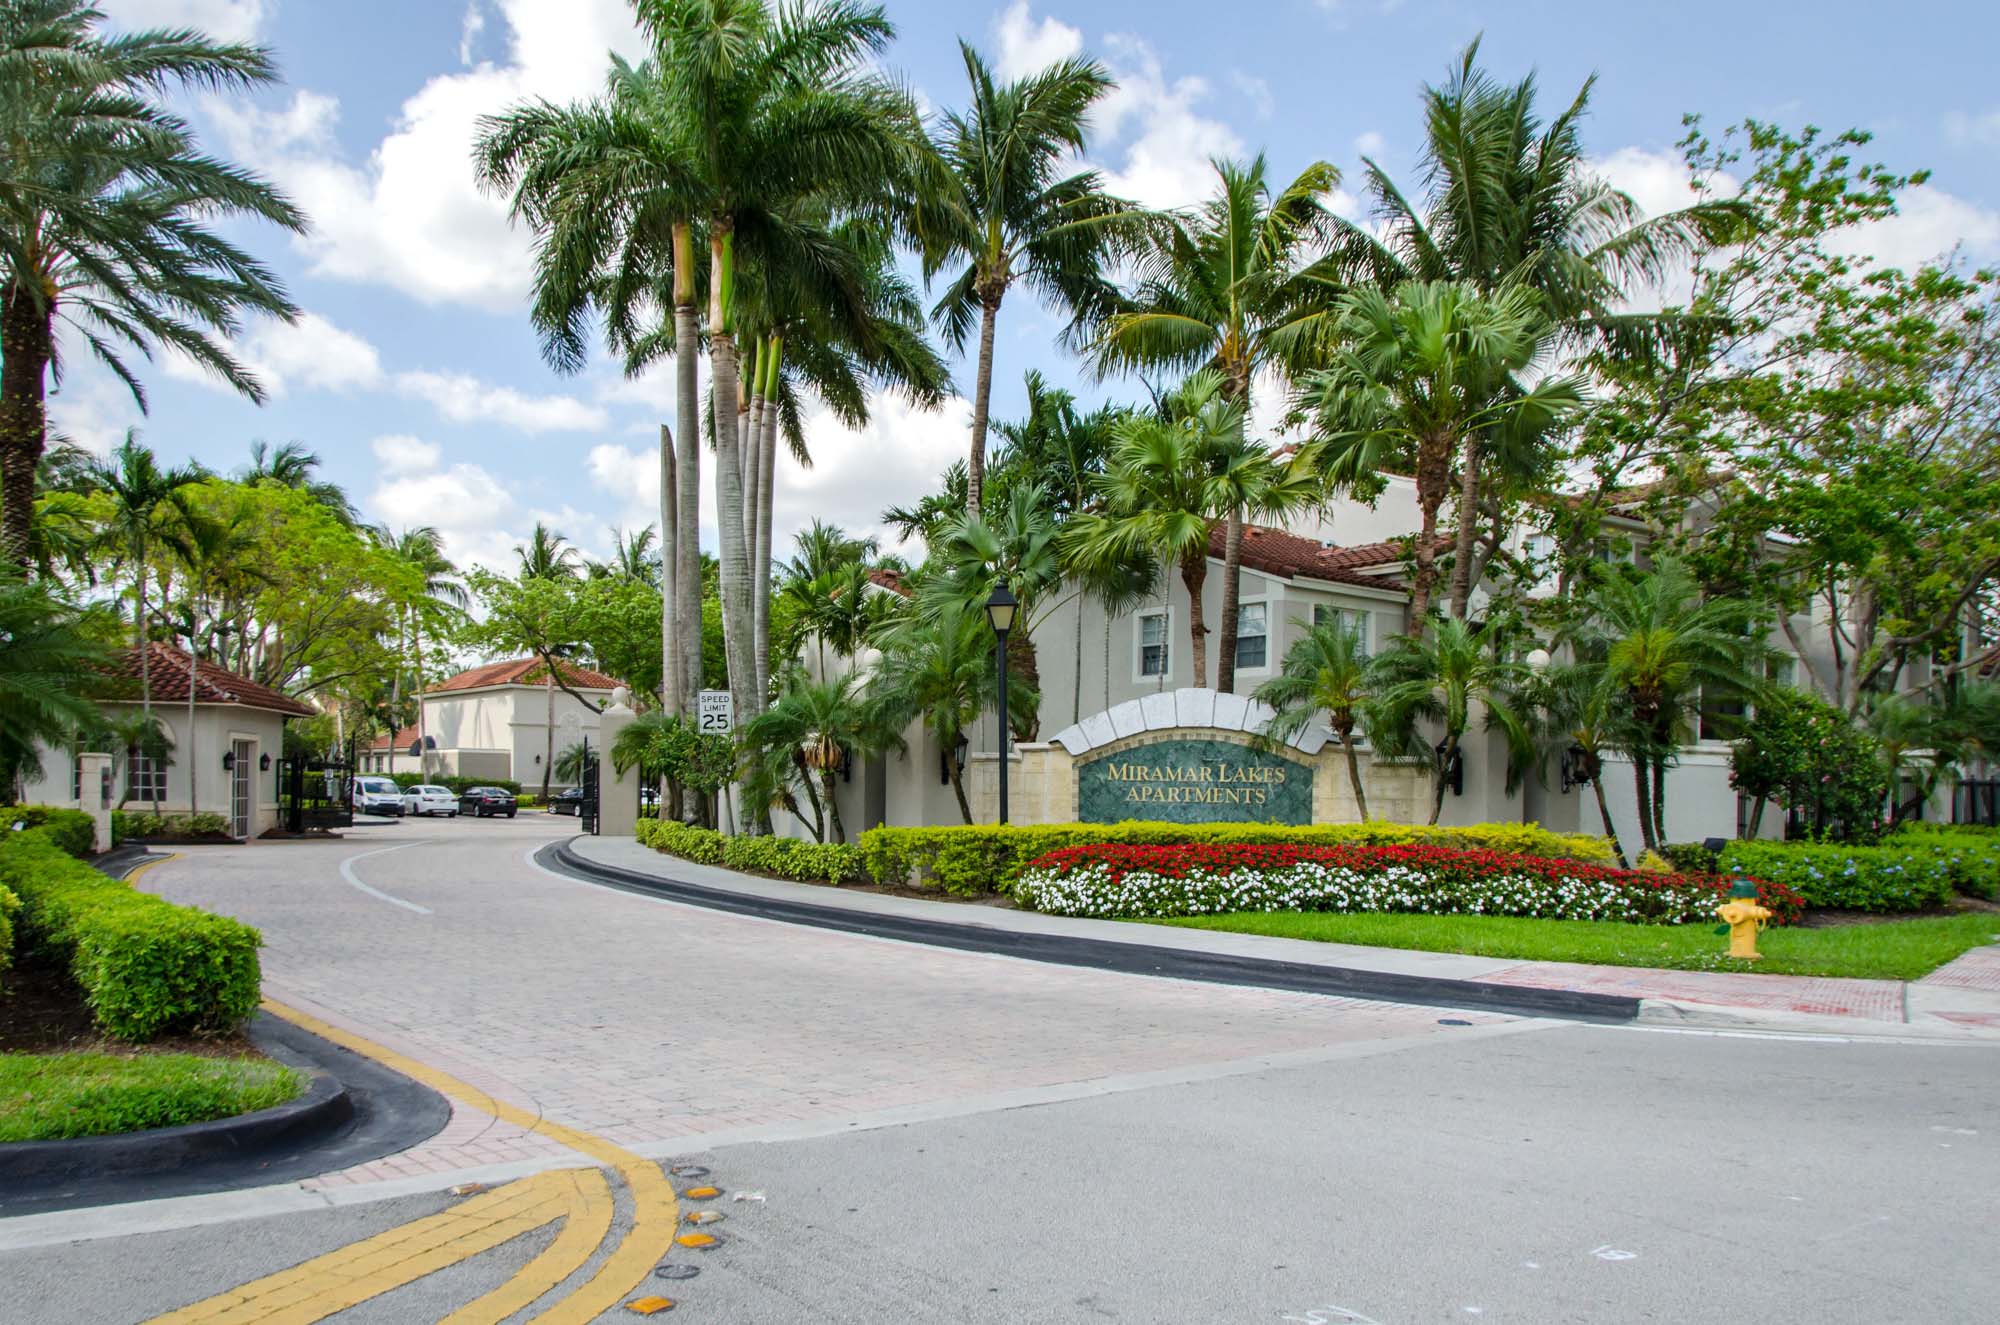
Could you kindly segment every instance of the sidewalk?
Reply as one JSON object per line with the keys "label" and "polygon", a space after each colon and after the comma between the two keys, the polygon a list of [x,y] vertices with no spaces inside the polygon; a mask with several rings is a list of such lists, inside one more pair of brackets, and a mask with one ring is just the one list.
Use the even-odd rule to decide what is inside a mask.
{"label": "sidewalk", "polygon": [[[631,838],[578,837],[561,844],[582,863],[725,894],[753,914],[759,903],[814,907],[857,921],[877,918],[959,926],[999,940],[1009,934],[1036,941],[1071,939],[1148,948],[1176,958],[1213,957],[1240,971],[1265,963],[1374,978],[1465,982],[1469,1002],[1490,1001],[1494,986],[1520,991],[1525,1001],[1548,995],[1636,1000],[1639,1024],[2000,1042],[2000,945],[1974,950],[1917,982],[1684,971],[1532,961],[1362,946],[1048,915],[973,902],[933,901],[772,880],[690,862],[645,848]],[[1451,1004],[1451,990],[1443,989],[1435,1001]]]}

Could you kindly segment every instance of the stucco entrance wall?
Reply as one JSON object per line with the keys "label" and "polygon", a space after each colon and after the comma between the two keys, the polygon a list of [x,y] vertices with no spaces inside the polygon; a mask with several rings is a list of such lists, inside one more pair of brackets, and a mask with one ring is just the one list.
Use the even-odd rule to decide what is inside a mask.
{"label": "stucco entrance wall", "polygon": [[[1243,696],[1185,687],[1126,702],[1058,732],[1050,741],[1018,745],[1009,752],[1010,821],[1021,825],[1142,819],[1174,822],[1331,823],[1360,821],[1342,749],[1326,728],[1316,722],[1288,743],[1262,748],[1258,738],[1273,711]],[[1378,760],[1364,750],[1357,757],[1373,818],[1420,823],[1428,813],[1429,771],[1422,761]],[[966,771],[968,800],[976,822],[997,821],[997,755],[983,751],[972,755]]]}

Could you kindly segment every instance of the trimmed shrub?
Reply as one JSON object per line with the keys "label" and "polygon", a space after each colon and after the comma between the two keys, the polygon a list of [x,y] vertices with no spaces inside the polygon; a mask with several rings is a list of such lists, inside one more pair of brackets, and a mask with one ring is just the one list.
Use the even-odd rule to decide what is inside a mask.
{"label": "trimmed shrub", "polygon": [[865,882],[868,878],[859,849],[851,845],[832,843],[823,844],[782,837],[730,837],[720,833],[657,819],[641,819],[636,827],[638,841],[665,853],[706,864],[720,864],[732,869],[802,882],[835,884]]}
{"label": "trimmed shrub", "polygon": [[232,919],[175,904],[139,891],[65,855],[42,829],[13,834],[0,843],[0,884],[20,897],[20,933],[25,944],[65,962],[83,990],[101,1029],[116,1038],[139,1042],[177,1033],[217,1033],[235,1030],[255,1011],[260,996],[259,931]]}
{"label": "trimmed shrub", "polygon": [[16,805],[0,811],[0,826],[22,830],[43,829],[64,852],[78,859],[92,855],[94,843],[94,823],[89,813],[83,810],[41,805]]}
{"label": "trimmed shrub", "polygon": [[1675,871],[1685,873],[1714,873],[1719,871],[1718,854],[1699,842],[1693,843],[1670,843],[1661,845],[1660,853]]}
{"label": "trimmed shrub", "polygon": [[1884,842],[1885,846],[1924,850],[1935,853],[1949,869],[1954,887],[1962,893],[1988,900],[2000,900],[2000,836],[1993,830],[1950,825],[1918,824],[1904,826]]}
{"label": "trimmed shrub", "polygon": [[516,780],[459,776],[433,776],[428,778],[416,773],[396,773],[392,774],[365,774],[361,776],[389,776],[402,790],[419,785],[443,786],[456,795],[462,795],[466,790],[476,786],[489,786],[501,788],[518,797],[521,793],[521,783]]}
{"label": "trimmed shrub", "polygon": [[1914,911],[1940,906],[1951,898],[1954,874],[1947,853],[1926,847],[1902,843],[1865,846],[1787,842],[1736,841],[1725,848],[1720,857],[1721,868],[1788,885],[1802,895],[1808,906],[1881,912]]}
{"label": "trimmed shrub", "polygon": [[1111,825],[1081,824],[1022,826],[984,825],[870,829],[861,835],[860,846],[869,874],[879,883],[895,886],[937,887],[959,896],[1009,892],[1028,863],[1056,849],[1099,844],[1170,845],[1185,843],[1384,846],[1421,844],[1460,850],[1486,851],[1607,864],[1614,858],[1609,842],[1599,836],[1552,832],[1537,825],[1489,824],[1447,828],[1380,822],[1294,826],[1242,824],[1178,824],[1132,821]]}
{"label": "trimmed shrub", "polygon": [[136,840],[182,838],[230,840],[229,823],[222,815],[208,812],[167,814],[114,810],[113,815],[113,845]]}
{"label": "trimmed shrub", "polygon": [[[1170,846],[1097,845],[1062,849],[1033,861],[1017,883],[1015,896],[1032,909],[1066,915],[1109,917],[1163,917],[1255,911],[1391,912],[1488,915],[1667,924],[1710,922],[1731,886],[1725,877],[1619,870],[1576,862],[1485,851],[1471,852],[1416,845],[1391,847],[1185,844]],[[1764,883],[1758,893],[1778,924],[1791,923],[1802,913],[1800,898],[1783,884]]]}
{"label": "trimmed shrub", "polygon": [[[7,887],[0,885],[0,975],[4,975],[12,961],[14,930],[13,920],[21,905],[20,899]],[[0,983],[0,993],[4,993],[4,983]]]}

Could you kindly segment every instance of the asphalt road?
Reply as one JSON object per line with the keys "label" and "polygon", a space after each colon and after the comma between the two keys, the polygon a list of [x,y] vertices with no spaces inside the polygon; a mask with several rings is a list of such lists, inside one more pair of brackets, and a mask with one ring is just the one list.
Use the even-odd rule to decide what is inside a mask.
{"label": "asphalt road", "polygon": [[[722,1189],[719,1247],[669,1256],[699,1275],[657,1288],[680,1302],[669,1318],[735,1322],[1030,1321],[1504,1321],[1987,1322],[2000,1316],[2000,1260],[1990,1253],[2000,1202],[2000,1059],[1989,1047],[1711,1035],[1542,1023],[1079,971],[772,925],[606,892],[539,874],[524,855],[573,822],[525,816],[514,823],[378,824],[332,846],[218,848],[154,870],[144,886],[239,914],[267,931],[267,988],[528,1108],[648,1156],[706,1165]],[[430,1194],[0,1252],[0,1322],[136,1322],[448,1207],[454,1198]],[[518,1269],[552,1240],[544,1228],[339,1314],[341,1321],[436,1321]],[[432,1148],[439,1166],[492,1157],[468,1142]],[[328,1191],[365,1199],[383,1174]],[[613,1232],[632,1222],[621,1196]]]}

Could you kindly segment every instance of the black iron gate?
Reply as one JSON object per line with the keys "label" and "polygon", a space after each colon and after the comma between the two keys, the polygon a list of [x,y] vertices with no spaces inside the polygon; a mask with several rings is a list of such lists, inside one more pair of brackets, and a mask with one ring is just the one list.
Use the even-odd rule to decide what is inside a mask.
{"label": "black iron gate", "polygon": [[1955,789],[1953,804],[1953,823],[1990,826],[2000,825],[2000,779],[1962,780]]}
{"label": "black iron gate", "polygon": [[352,749],[346,759],[319,757],[285,759],[280,762],[277,779],[281,822],[288,832],[295,833],[353,826],[352,781],[354,775]]}
{"label": "black iron gate", "polygon": [[583,833],[597,834],[599,825],[599,802],[600,780],[599,758],[589,749],[586,737],[584,743],[584,756],[579,807],[580,828]]}

